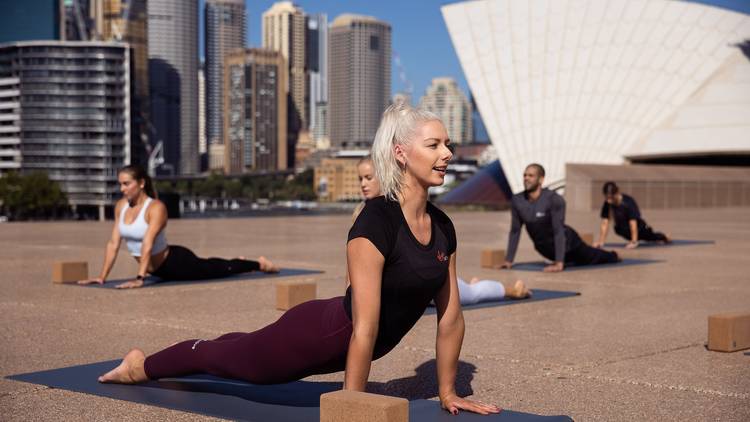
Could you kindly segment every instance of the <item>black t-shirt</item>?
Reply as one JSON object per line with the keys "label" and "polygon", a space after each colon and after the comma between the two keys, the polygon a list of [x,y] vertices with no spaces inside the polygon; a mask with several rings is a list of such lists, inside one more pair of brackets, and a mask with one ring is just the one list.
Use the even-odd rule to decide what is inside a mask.
{"label": "black t-shirt", "polygon": [[634,199],[630,196],[622,193],[622,201],[619,206],[607,204],[606,200],[603,204],[600,215],[602,219],[610,219],[610,209],[615,223],[615,228],[629,228],[629,220],[636,220],[639,226],[643,224],[638,206]]}
{"label": "black t-shirt", "polygon": [[[431,219],[431,238],[428,245],[420,244],[410,230],[398,202],[387,200],[382,196],[369,200],[349,231],[348,240],[363,237],[369,240],[378,249],[385,259],[382,277],[379,329],[374,352],[374,359],[379,358],[395,347],[419,319],[444,284],[448,276],[450,256],[456,251],[456,237],[453,224],[446,214],[428,202],[426,210]],[[344,301],[344,307],[351,320],[351,286],[347,289]]]}

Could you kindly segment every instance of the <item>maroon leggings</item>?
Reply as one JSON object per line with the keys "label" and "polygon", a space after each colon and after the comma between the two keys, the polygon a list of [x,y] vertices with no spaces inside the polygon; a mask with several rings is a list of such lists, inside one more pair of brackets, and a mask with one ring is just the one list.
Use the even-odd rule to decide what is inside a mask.
{"label": "maroon leggings", "polygon": [[196,373],[206,373],[222,377],[239,379],[256,384],[271,384],[289,382],[313,375],[340,371],[345,369],[346,356],[352,332],[352,324],[344,309],[342,296],[329,299],[309,301],[290,309],[275,322],[252,333],[229,333],[212,340],[195,339],[183,341],[145,358],[145,373],[151,379],[181,376]]}

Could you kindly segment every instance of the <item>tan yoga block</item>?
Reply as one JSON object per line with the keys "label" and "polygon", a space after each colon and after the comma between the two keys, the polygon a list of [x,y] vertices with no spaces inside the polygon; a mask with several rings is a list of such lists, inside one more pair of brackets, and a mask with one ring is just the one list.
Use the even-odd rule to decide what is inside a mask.
{"label": "tan yoga block", "polygon": [[485,268],[494,268],[504,263],[506,255],[505,250],[499,249],[486,249],[482,251],[481,258],[481,266]]}
{"label": "tan yoga block", "polygon": [[407,399],[369,393],[343,390],[327,393],[320,396],[320,422],[409,422],[409,403]]}
{"label": "tan yoga block", "polygon": [[68,262],[58,261],[53,263],[52,280],[55,283],[72,283],[89,278],[88,277],[88,269],[87,262]]}
{"label": "tan yoga block", "polygon": [[594,243],[594,234],[589,232],[585,233],[582,233],[580,236],[584,243],[591,245]]}
{"label": "tan yoga block", "polygon": [[316,299],[316,282],[300,282],[288,281],[286,282],[280,282],[276,283],[276,308],[280,310],[287,310],[299,304]]}
{"label": "tan yoga block", "polygon": [[730,313],[712,315],[708,317],[708,349],[713,351],[732,352],[750,348],[750,312],[736,312]]}

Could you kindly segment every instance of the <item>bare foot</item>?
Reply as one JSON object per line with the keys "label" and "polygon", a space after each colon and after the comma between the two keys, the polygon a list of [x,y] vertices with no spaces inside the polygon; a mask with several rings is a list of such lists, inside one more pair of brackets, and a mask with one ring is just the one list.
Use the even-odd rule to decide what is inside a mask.
{"label": "bare foot", "polygon": [[665,234],[665,240],[662,242],[665,244],[670,244],[672,243],[672,239],[670,234]]}
{"label": "bare foot", "polygon": [[480,281],[481,280],[477,277],[473,277],[469,280],[468,284],[474,284]]}
{"label": "bare foot", "polygon": [[144,281],[142,279],[140,280],[133,280],[122,283],[115,286],[116,289],[128,289],[139,288],[143,286]]}
{"label": "bare foot", "polygon": [[531,292],[522,280],[517,280],[512,288],[506,291],[506,296],[507,296],[513,299],[523,299],[529,297],[533,294]]}
{"label": "bare foot", "polygon": [[143,351],[136,348],[127,353],[120,365],[98,378],[98,382],[105,383],[133,384],[148,381],[144,367],[145,355]]}
{"label": "bare foot", "polygon": [[278,273],[280,270],[280,268],[274,265],[272,261],[269,260],[263,256],[259,256],[258,261],[260,266],[260,270],[263,272],[270,273]]}

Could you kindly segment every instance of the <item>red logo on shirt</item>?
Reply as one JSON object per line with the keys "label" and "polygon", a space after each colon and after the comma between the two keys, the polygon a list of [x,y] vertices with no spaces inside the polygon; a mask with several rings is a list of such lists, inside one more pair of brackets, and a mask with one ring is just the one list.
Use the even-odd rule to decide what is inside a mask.
{"label": "red logo on shirt", "polygon": [[448,256],[441,251],[438,251],[437,254],[437,260],[440,262],[445,262],[449,260]]}

